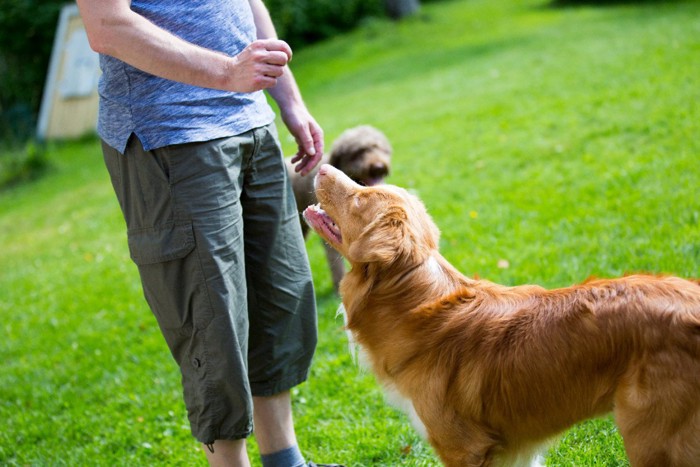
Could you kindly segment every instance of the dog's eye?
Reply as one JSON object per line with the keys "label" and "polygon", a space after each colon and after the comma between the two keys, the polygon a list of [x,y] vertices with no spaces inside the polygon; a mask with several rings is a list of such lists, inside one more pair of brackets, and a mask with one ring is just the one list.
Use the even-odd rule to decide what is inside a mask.
{"label": "dog's eye", "polygon": [[360,208],[362,203],[361,197],[357,195],[356,194],[353,198],[352,203],[355,208]]}
{"label": "dog's eye", "polygon": [[363,150],[358,151],[353,153],[350,157],[350,161],[352,162],[356,162],[361,159],[365,152],[364,148]]}

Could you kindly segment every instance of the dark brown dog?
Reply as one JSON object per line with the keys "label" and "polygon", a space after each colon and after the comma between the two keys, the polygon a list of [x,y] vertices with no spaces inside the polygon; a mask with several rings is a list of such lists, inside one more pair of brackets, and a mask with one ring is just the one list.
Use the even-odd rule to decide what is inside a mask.
{"label": "dark brown dog", "polygon": [[[357,183],[367,186],[381,184],[390,173],[392,149],[387,137],[380,130],[368,125],[362,125],[344,131],[334,142],[329,153],[325,156],[321,163],[327,163],[342,171]],[[313,181],[318,170],[304,176],[298,175],[287,158],[287,166],[300,215],[306,207],[317,203]],[[326,244],[326,254],[331,273],[334,286],[336,291],[345,272],[344,264],[341,256],[332,248]],[[306,239],[309,229],[307,225],[300,216],[303,233]]]}
{"label": "dark brown dog", "polygon": [[438,230],[419,200],[396,186],[362,187],[326,164],[317,174],[316,191],[321,206],[308,207],[304,215],[311,226],[350,261],[351,269],[339,285],[350,333],[366,353],[379,382],[407,400],[406,408],[425,429],[429,440],[444,463],[449,466],[521,465],[543,444],[575,423],[613,411],[632,466],[700,466],[700,283],[669,276],[636,275],[610,280],[596,280],[552,291],[533,285],[510,287],[465,277],[447,262],[438,251]]}

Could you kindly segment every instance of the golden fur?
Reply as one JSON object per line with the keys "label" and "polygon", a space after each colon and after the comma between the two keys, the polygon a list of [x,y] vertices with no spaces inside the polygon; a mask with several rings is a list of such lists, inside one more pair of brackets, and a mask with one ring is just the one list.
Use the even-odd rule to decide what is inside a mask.
{"label": "golden fur", "polygon": [[575,423],[613,411],[632,466],[700,466],[700,283],[669,276],[635,275],[609,280],[601,279],[551,291],[534,285],[508,287],[482,280],[469,279],[452,267],[438,252],[438,230],[416,197],[396,187],[360,187],[332,167],[322,166],[316,180],[319,205],[306,209],[306,221],[349,260],[352,267],[341,282],[340,291],[350,332],[364,350],[379,381],[408,400],[426,429],[428,439],[447,466],[512,465],[532,456],[540,445]]}
{"label": "golden fur", "polygon": [[[382,132],[370,125],[360,125],[346,130],[334,141],[328,154],[324,156],[322,163],[327,163],[341,170],[353,180],[364,185],[369,186],[382,183],[389,174],[391,167],[392,148],[387,138]],[[301,214],[305,208],[318,202],[313,184],[314,177],[318,169],[304,176],[295,171],[289,157],[286,162],[298,210]],[[345,273],[344,264],[341,256],[332,248],[326,246],[326,254],[331,273],[334,286],[337,291],[339,283]],[[308,225],[300,218],[304,237],[308,235]]]}

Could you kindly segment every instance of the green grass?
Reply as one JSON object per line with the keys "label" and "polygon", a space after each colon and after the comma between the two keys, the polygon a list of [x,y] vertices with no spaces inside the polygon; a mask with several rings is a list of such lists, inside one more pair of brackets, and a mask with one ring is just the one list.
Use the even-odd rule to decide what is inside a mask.
{"label": "green grass", "polygon": [[[292,65],[308,104],[326,131],[328,145],[345,127],[370,122],[387,133],[396,150],[390,182],[410,188],[422,198],[442,230],[442,253],[463,272],[507,284],[538,283],[552,288],[580,281],[591,275],[613,276],[632,271],[650,271],[700,277],[700,199],[697,194],[700,117],[700,2],[647,2],[556,8],[543,1],[473,0],[426,3],[420,16],[401,23],[368,22],[357,32],[296,52]],[[142,296],[135,266],[129,261],[123,224],[95,140],[50,146],[50,169],[41,179],[0,192],[0,357],[3,363],[0,378],[0,465],[204,465],[203,455],[189,433],[176,368]],[[313,460],[342,462],[352,466],[436,465],[432,450],[412,430],[404,417],[386,404],[372,376],[354,366],[349,356],[320,241],[312,236],[307,243],[317,286],[320,321],[320,342],[310,381],[294,391],[296,426],[304,453]],[[564,434],[548,453],[549,466],[627,465],[621,439],[610,419],[585,422]],[[292,154],[294,142],[282,131],[284,148]]]}

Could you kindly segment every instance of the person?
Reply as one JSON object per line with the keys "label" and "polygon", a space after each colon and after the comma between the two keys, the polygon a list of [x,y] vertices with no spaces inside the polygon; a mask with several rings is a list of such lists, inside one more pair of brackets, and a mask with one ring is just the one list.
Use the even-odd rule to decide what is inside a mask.
{"label": "person", "polygon": [[245,439],[254,432],[264,466],[306,466],[296,441],[289,390],[306,379],[317,339],[315,297],[301,230],[274,123],[275,115],[262,91],[267,90],[278,105],[283,122],[295,139],[299,150],[293,158],[296,171],[306,174],[318,164],[323,152],[323,131],[306,107],[288,64],[293,55],[289,45],[278,39],[268,11],[261,0],[114,0],[77,0],[91,47],[100,54],[101,72],[98,126],[105,162],[126,223],[129,254],[138,267],[145,296],[173,356],[180,367],[185,403],[193,435],[201,442],[210,465],[250,466]]}

